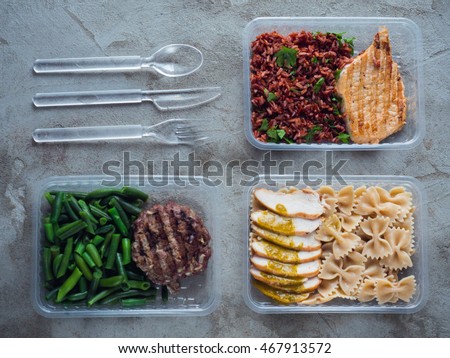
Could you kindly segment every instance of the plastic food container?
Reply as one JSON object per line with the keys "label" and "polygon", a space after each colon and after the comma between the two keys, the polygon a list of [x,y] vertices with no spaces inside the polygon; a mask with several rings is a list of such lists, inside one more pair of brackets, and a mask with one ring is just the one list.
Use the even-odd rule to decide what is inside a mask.
{"label": "plastic food container", "polygon": [[[245,27],[243,34],[244,92],[244,128],[247,139],[255,147],[265,150],[369,150],[410,149],[420,144],[425,132],[424,102],[422,64],[422,36],[420,28],[411,20],[404,18],[378,18],[344,17],[340,18],[330,17],[310,17],[300,18],[296,17],[274,18],[256,18]],[[251,44],[259,34],[267,32],[276,31],[284,35],[302,30],[314,32],[318,31],[339,33],[344,32],[346,37],[355,37],[355,55],[368,47],[381,26],[386,26],[389,32],[394,60],[399,64],[402,77],[405,87],[405,94],[407,98],[407,114],[406,125],[397,133],[387,138],[379,144],[338,144],[318,143],[304,144],[264,143],[256,140],[252,132],[251,117],[250,70]]]}
{"label": "plastic food container", "polygon": [[[36,186],[34,192],[33,221],[32,225],[33,235],[33,271],[32,298],[34,307],[39,314],[48,317],[58,317],[131,316],[200,316],[209,314],[217,307],[219,299],[219,292],[217,276],[219,265],[218,223],[217,216],[217,194],[210,181],[201,177],[179,177],[179,181],[171,177],[152,177],[150,182],[148,177],[131,176],[129,181],[116,186],[121,187],[125,185],[135,187],[149,194],[148,206],[157,203],[165,203],[170,200],[191,206],[202,218],[212,238],[211,243],[212,254],[206,270],[200,274],[181,280],[181,290],[175,295],[169,295],[168,302],[162,302],[159,290],[156,299],[145,306],[130,308],[123,308],[119,305],[95,305],[90,308],[84,305],[71,304],[67,306],[46,301],[45,297],[44,278],[41,247],[44,235],[43,231],[42,218],[44,214],[48,213],[49,205],[43,196],[46,191],[82,191],[86,192],[103,187],[112,188],[105,181],[111,182],[111,177],[105,176],[68,176],[66,177],[52,177],[48,178]],[[179,186],[180,181],[186,186]]]}
{"label": "plastic food container", "polygon": [[[421,183],[415,178],[403,176],[342,176],[346,184],[341,184],[326,177],[320,176],[309,176],[308,181],[285,175],[270,177],[271,181],[265,180],[263,176],[256,184],[247,190],[244,198],[247,208],[247,219],[244,233],[245,237],[245,270],[244,299],[249,308],[258,313],[267,314],[318,313],[381,313],[385,314],[404,313],[415,313],[425,306],[428,294],[428,270],[426,216],[427,210],[426,205],[427,201],[425,191]],[[416,291],[410,302],[399,301],[394,304],[390,303],[379,305],[376,300],[365,303],[352,301],[338,298],[326,303],[312,306],[303,305],[282,305],[265,296],[252,286],[251,282],[253,279],[249,273],[250,264],[249,259],[250,209],[253,190],[261,187],[275,190],[287,186],[306,187],[305,182],[307,182],[311,188],[316,189],[324,185],[330,185],[335,189],[339,189],[346,185],[352,185],[356,188],[362,186],[371,186],[376,185],[388,189],[398,186],[402,186],[413,194],[413,204],[416,209],[414,215],[414,236],[416,252],[411,257],[413,266],[403,271],[401,277],[415,274],[416,282]]]}

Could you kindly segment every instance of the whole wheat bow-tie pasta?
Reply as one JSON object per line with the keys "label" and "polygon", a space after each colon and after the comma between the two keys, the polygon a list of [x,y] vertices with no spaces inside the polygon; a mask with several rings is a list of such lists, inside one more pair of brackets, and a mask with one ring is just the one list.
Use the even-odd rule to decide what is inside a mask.
{"label": "whole wheat bow-tie pasta", "polygon": [[364,234],[371,238],[364,246],[362,252],[366,256],[372,258],[377,258],[377,259],[385,257],[391,254],[393,250],[387,240],[382,237],[388,228],[389,223],[391,219],[384,217],[378,217],[374,218],[370,218],[361,222],[360,227]]}

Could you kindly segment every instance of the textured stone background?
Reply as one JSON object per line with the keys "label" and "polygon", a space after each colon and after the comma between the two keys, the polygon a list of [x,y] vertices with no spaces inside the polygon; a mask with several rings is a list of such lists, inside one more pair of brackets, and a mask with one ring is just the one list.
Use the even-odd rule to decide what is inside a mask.
{"label": "textured stone background", "polygon": [[[312,1],[188,0],[125,1],[11,1],[0,1],[0,125],[3,138],[0,142],[0,206],[2,210],[0,217],[0,337],[112,337],[125,336],[148,337],[192,336],[201,337],[284,337],[288,336],[365,337],[449,337],[449,276],[450,203],[449,124],[450,7],[448,0]],[[424,142],[413,150],[392,152],[335,153],[335,159],[349,159],[341,174],[369,174],[410,175],[422,180],[428,193],[430,296],[426,307],[418,313],[410,315],[258,315],[247,308],[242,297],[241,256],[245,239],[242,235],[242,187],[218,187],[220,206],[223,210],[222,231],[216,239],[220,241],[223,266],[220,283],[222,294],[220,306],[212,315],[199,318],[44,319],[33,310],[30,297],[31,267],[31,197],[36,182],[52,175],[100,174],[105,160],[122,160],[124,151],[129,151],[133,160],[171,159],[176,149],[158,147],[148,142],[94,145],[35,145],[30,135],[35,128],[59,126],[154,123],[173,115],[157,111],[151,104],[82,108],[34,109],[30,100],[35,92],[93,89],[150,88],[221,85],[223,94],[220,99],[204,107],[183,112],[188,117],[206,118],[221,135],[217,144],[196,149],[196,158],[205,161],[211,159],[225,163],[231,160],[261,159],[263,153],[248,144],[243,133],[241,29],[252,19],[261,16],[384,16],[408,17],[417,23],[423,31],[424,49],[424,77],[427,130]],[[192,76],[176,80],[137,74],[98,76],[35,76],[30,68],[35,58],[117,55],[148,55],[151,49],[169,43],[189,43],[201,49],[205,57],[204,67]],[[272,156],[277,159],[291,159],[299,166],[308,159],[324,160],[324,153],[277,153]],[[187,156],[188,149],[181,149],[182,155]]]}

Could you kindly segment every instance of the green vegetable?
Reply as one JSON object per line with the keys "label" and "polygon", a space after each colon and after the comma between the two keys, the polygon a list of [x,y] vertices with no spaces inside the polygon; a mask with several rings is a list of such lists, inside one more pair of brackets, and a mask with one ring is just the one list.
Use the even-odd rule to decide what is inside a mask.
{"label": "green vegetable", "polygon": [[130,239],[126,238],[124,238],[121,240],[122,248],[122,252],[123,264],[126,265],[130,263],[131,261],[131,243]]}
{"label": "green vegetable", "polygon": [[68,293],[75,287],[82,275],[82,272],[77,268],[75,268],[71,275],[69,277],[61,286],[58,292],[56,300],[57,303],[61,302]]}
{"label": "green vegetable", "polygon": [[55,196],[55,200],[53,204],[52,211],[50,219],[50,222],[54,224],[55,223],[57,223],[62,210],[63,200],[64,193],[62,192],[57,192]]}
{"label": "green vegetable", "polygon": [[336,69],[334,76],[336,80],[338,80],[342,71],[342,69],[338,69],[337,71]]}
{"label": "green vegetable", "polygon": [[129,307],[142,306],[146,304],[147,303],[147,299],[143,298],[129,298],[127,299],[122,299],[121,302],[122,306],[125,307]]}
{"label": "green vegetable", "polygon": [[111,216],[113,220],[113,221],[121,234],[124,236],[128,236],[129,232],[127,227],[120,216],[118,210],[114,207],[108,210],[108,211]]}
{"label": "green vegetable", "polygon": [[349,143],[350,135],[347,133],[343,132],[341,133],[336,137],[343,143]]}
{"label": "green vegetable", "polygon": [[260,127],[258,130],[258,131],[265,132],[267,131],[269,127],[269,123],[267,119],[265,118],[264,118]]}
{"label": "green vegetable", "polygon": [[113,234],[112,236],[108,254],[105,266],[106,269],[111,269],[115,266],[114,265],[116,259],[116,255],[118,248],[120,240],[120,235],[118,234]]}
{"label": "green vegetable", "polygon": [[311,60],[311,63],[315,64],[319,63],[319,59],[318,61],[317,57],[313,57]]}
{"label": "green vegetable", "polygon": [[276,126],[271,128],[266,132],[269,138],[269,142],[279,143],[282,140],[286,133],[285,131],[281,129],[277,129],[277,127]]}
{"label": "green vegetable", "polygon": [[316,83],[313,87],[313,89],[314,93],[318,93],[320,90],[325,81],[325,78],[323,77],[321,77]]}
{"label": "green vegetable", "polygon": [[264,93],[267,99],[267,100],[269,103],[278,99],[277,95],[275,93],[271,92],[270,92],[266,89],[264,89]]}
{"label": "green vegetable", "polygon": [[312,142],[316,133],[320,132],[322,129],[322,127],[318,126],[314,126],[308,130],[308,132],[304,137],[305,141],[308,143]]}
{"label": "green vegetable", "polygon": [[58,237],[62,240],[64,240],[73,235],[81,231],[87,227],[86,222],[85,224],[82,220],[78,220],[71,223],[65,225],[59,228],[56,232],[56,236]]}
{"label": "green vegetable", "polygon": [[155,289],[131,259],[131,242],[128,237],[132,223],[141,211],[142,206],[148,195],[134,188],[125,187],[121,189],[105,189],[88,193],[66,192],[57,191],[43,193],[51,207],[48,214],[44,215],[42,224],[43,246],[41,253],[43,284],[46,290],[45,296],[47,300],[66,305],[77,302],[77,306],[85,304],[89,307],[98,302],[104,303],[105,299],[115,293],[122,293],[124,298],[155,298]]}
{"label": "green vegetable", "polygon": [[276,59],[276,63],[279,67],[290,68],[296,65],[297,60],[297,56],[298,50],[282,46],[280,50],[273,55]]}
{"label": "green vegetable", "polygon": [[73,238],[72,238],[67,239],[67,240],[62,259],[57,272],[56,278],[59,278],[65,275],[66,272],[69,265],[69,261],[72,254],[73,244]]}

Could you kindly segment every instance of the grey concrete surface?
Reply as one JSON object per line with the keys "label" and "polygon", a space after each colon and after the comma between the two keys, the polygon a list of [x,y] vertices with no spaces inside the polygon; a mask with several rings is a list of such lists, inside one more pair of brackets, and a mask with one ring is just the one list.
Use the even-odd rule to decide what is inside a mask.
{"label": "grey concrete surface", "polygon": [[[450,175],[449,149],[450,83],[450,9],[449,0],[311,1],[192,0],[118,1],[2,0],[0,7],[0,183],[0,337],[322,337],[450,337],[449,305]],[[242,30],[249,21],[260,16],[393,16],[410,18],[422,28],[424,45],[424,78],[427,128],[424,142],[413,150],[403,151],[351,153],[334,153],[334,159],[349,159],[341,174],[366,174],[411,175],[422,181],[428,193],[429,264],[429,301],[420,312],[409,315],[354,315],[332,314],[290,315],[259,315],[247,308],[242,297],[242,255],[245,239],[242,234],[243,215],[242,188],[237,185],[218,187],[222,229],[216,240],[220,241],[223,266],[220,277],[221,301],[217,310],[207,317],[58,319],[43,318],[34,311],[30,300],[32,231],[31,222],[32,198],[36,182],[52,175],[102,174],[102,163],[110,160],[123,161],[123,152],[129,152],[132,159],[140,161],[170,159],[178,149],[156,146],[148,142],[93,145],[35,145],[30,135],[35,128],[61,126],[153,123],[175,116],[207,118],[221,136],[215,144],[196,149],[195,156],[202,161],[214,159],[226,164],[230,160],[262,159],[263,153],[248,144],[243,132],[242,69]],[[147,74],[35,76],[30,68],[35,58],[117,55],[146,55],[154,48],[169,43],[189,43],[201,49],[206,57],[203,68],[191,76],[179,79],[167,79]],[[209,105],[175,114],[158,112],[151,104],[77,108],[35,109],[30,101],[35,92],[94,89],[142,88],[172,88],[218,85],[224,90],[221,98]],[[323,152],[305,153],[274,153],[273,158],[293,160],[298,168],[307,159],[325,160]],[[190,150],[182,147],[181,155],[185,157]]]}

